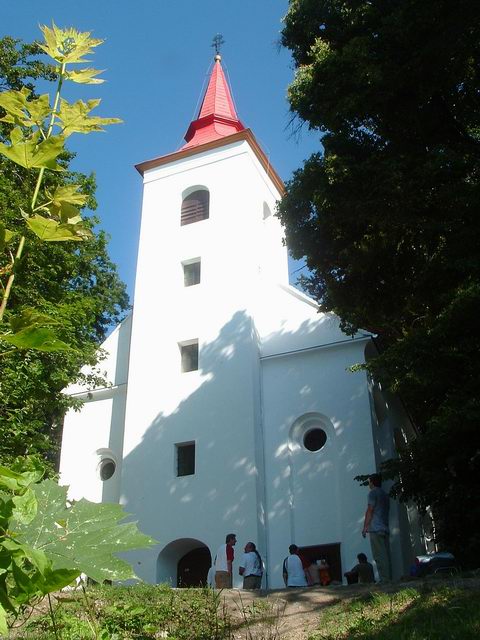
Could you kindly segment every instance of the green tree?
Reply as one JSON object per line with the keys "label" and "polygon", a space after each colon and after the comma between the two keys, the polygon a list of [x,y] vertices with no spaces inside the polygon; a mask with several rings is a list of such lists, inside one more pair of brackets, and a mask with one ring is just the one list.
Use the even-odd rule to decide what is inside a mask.
{"label": "green tree", "polygon": [[433,509],[440,542],[468,561],[480,547],[478,530],[480,477],[479,337],[476,329],[480,310],[480,225],[478,213],[480,201],[480,5],[470,0],[291,0],[281,42],[292,51],[296,73],[288,92],[292,112],[321,136],[323,150],[309,158],[289,183],[278,213],[286,228],[288,245],[297,259],[305,256],[311,274],[303,279],[304,286],[320,302],[322,309],[337,312],[347,334],[362,328],[378,335],[379,356],[368,364],[371,373],[403,398],[419,433],[386,468],[396,479],[394,493]]}
{"label": "green tree", "polygon": [[[151,546],[155,541],[137,531],[135,523],[121,523],[127,516],[119,505],[68,501],[66,487],[59,487],[54,480],[42,480],[46,465],[37,459],[51,456],[59,418],[69,403],[61,394],[63,386],[80,378],[79,369],[83,363],[96,364],[98,344],[112,320],[116,320],[127,304],[125,292],[107,255],[104,235],[93,233],[94,219],[84,220],[80,211],[90,198],[92,206],[93,180],[66,172],[70,157],[63,147],[70,133],[95,131],[119,120],[88,115],[101,101],[68,103],[60,94],[65,79],[89,85],[98,83],[98,70],[75,67],[102,42],[74,29],[61,29],[41,27],[45,40],[38,46],[57,63],[53,69],[28,58],[38,50],[9,39],[2,41],[5,92],[0,93],[1,155],[0,203],[3,207],[0,222],[0,376],[0,417],[3,441],[1,454],[7,461],[18,453],[20,457],[8,467],[0,465],[0,633],[4,638],[15,621],[47,595],[55,639],[60,638],[49,593],[65,587],[83,572],[98,581],[136,578],[130,566],[115,554],[132,549]],[[30,77],[53,76],[58,80],[52,106],[49,94],[34,96],[31,87],[21,86]],[[98,625],[91,620],[92,637],[101,637]]]}
{"label": "green tree", "polygon": [[[121,319],[128,306],[126,291],[107,252],[108,239],[103,231],[95,230],[98,220],[94,215],[85,220],[93,235],[88,242],[44,242],[28,230],[28,240],[23,256],[15,271],[16,278],[9,302],[16,315],[32,307],[51,317],[56,323],[57,335],[73,349],[48,353],[30,350],[10,350],[0,358],[0,426],[2,433],[0,444],[0,462],[9,465],[15,457],[38,453],[54,469],[63,413],[75,402],[61,392],[68,384],[83,379],[79,369],[85,364],[96,365],[99,361],[98,347],[110,327]],[[56,78],[55,69],[38,58],[42,52],[38,45],[22,44],[8,37],[0,40],[0,86],[2,90],[34,89],[35,80]],[[36,180],[35,175],[0,154],[0,207],[2,222],[9,229],[23,234],[25,222],[19,212],[28,210]],[[95,178],[68,171],[68,165],[74,154],[64,152],[58,161],[66,170],[60,173],[50,172],[45,173],[46,186],[51,190],[58,186],[80,184],[88,209],[95,210]],[[5,251],[0,258],[0,276],[7,276],[11,257]],[[0,141],[5,142],[11,132],[12,124],[0,122]]]}

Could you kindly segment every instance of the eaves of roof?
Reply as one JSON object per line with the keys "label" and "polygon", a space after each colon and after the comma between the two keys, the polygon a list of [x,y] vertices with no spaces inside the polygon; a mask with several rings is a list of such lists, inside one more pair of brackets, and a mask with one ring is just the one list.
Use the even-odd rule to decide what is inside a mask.
{"label": "eaves of roof", "polygon": [[281,195],[285,192],[285,187],[282,180],[271,164],[269,159],[264,152],[256,140],[251,130],[247,128],[231,135],[222,137],[218,139],[202,144],[184,149],[162,156],[136,164],[135,167],[139,173],[143,176],[146,171],[207,151],[214,149],[243,140],[247,141],[252,149],[263,168]]}

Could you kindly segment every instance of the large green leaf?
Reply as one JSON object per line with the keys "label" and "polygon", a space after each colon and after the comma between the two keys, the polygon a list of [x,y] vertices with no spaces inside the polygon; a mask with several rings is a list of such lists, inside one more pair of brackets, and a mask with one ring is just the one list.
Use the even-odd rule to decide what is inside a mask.
{"label": "large green leaf", "polygon": [[6,467],[0,466],[0,486],[1,486],[11,491],[17,491],[22,486],[20,482],[21,478],[21,474],[13,471]]}
{"label": "large green leaf", "polygon": [[78,211],[75,210],[74,224],[66,223],[60,223],[55,220],[38,215],[30,216],[26,221],[30,229],[42,240],[52,242],[59,242],[72,240],[75,241],[82,241],[92,236],[90,231],[78,219]]}
{"label": "large green leaf", "polygon": [[30,126],[34,124],[40,128],[43,124],[46,118],[51,114],[50,98],[49,94],[44,94],[33,100],[28,101],[27,106],[27,110],[30,116],[27,120],[27,125]]}
{"label": "large green leaf", "polygon": [[27,307],[23,309],[21,313],[10,318],[9,323],[13,333],[17,333],[23,329],[34,326],[46,327],[52,325],[58,325],[59,321],[46,314],[43,313],[33,308]]}
{"label": "large green leaf", "polygon": [[28,460],[28,469],[27,466],[27,462],[23,461],[22,469],[18,468],[17,465],[12,465],[10,468],[0,465],[0,485],[13,492],[23,491],[33,483],[40,481],[43,476],[45,471],[43,466],[38,461],[32,460]]}
{"label": "large green leaf", "polygon": [[77,132],[86,134],[93,131],[102,131],[105,125],[121,123],[120,119],[114,118],[90,117],[88,114],[102,102],[98,99],[88,100],[86,103],[81,100],[71,104],[61,98],[61,105],[57,117],[61,123],[62,133],[66,138],[73,133]]}
{"label": "large green leaf", "polygon": [[7,614],[3,606],[0,603],[0,634],[1,634],[6,637],[8,633],[7,620]]}
{"label": "large green leaf", "polygon": [[68,63],[77,63],[86,61],[84,56],[92,53],[93,48],[101,44],[103,40],[95,39],[90,37],[90,32],[78,32],[75,28],[63,29],[59,29],[52,21],[52,29],[44,25],[40,27],[43,33],[45,42],[39,46],[49,55],[58,62],[63,64]]}
{"label": "large green leaf", "polygon": [[80,574],[79,570],[59,569],[55,570],[49,569],[45,573],[42,581],[39,581],[39,590],[45,595],[61,589],[71,584]]}
{"label": "large green leaf", "polygon": [[0,120],[6,122],[15,123],[16,125],[25,124],[25,111],[27,107],[27,98],[32,92],[24,86],[20,91],[14,90],[7,91],[0,93],[0,105],[8,114]]}
{"label": "large green leaf", "polygon": [[79,185],[70,185],[57,186],[53,194],[47,190],[46,194],[49,200],[41,205],[41,209],[48,210],[49,214],[63,223],[74,224],[79,224],[82,220],[79,209],[75,205],[81,206],[85,204],[88,196],[78,192]]}
{"label": "large green leaf", "polygon": [[0,334],[0,339],[14,346],[19,349],[33,349],[46,352],[61,351],[66,351],[71,349],[71,347],[57,338],[54,332],[49,328],[32,326],[24,329],[14,334]]}
{"label": "large green leaf", "polygon": [[6,91],[0,94],[0,105],[8,113],[0,120],[5,122],[12,123],[18,126],[22,126],[31,127],[35,125],[39,127],[43,124],[46,117],[51,113],[50,100],[49,95],[45,94],[36,98],[27,100],[32,92],[24,87],[19,91],[14,90]]}
{"label": "large green leaf", "polygon": [[23,495],[15,496],[12,499],[14,506],[13,516],[20,522],[27,524],[35,518],[37,511],[37,501],[34,493],[29,487]]}
{"label": "large green leaf", "polygon": [[2,252],[7,244],[9,243],[12,238],[14,234],[12,231],[8,230],[2,222],[0,222],[0,252]]}
{"label": "large green leaf", "polygon": [[55,190],[53,193],[46,189],[46,194],[55,206],[60,207],[63,202],[68,202],[68,203],[81,206],[86,202],[88,196],[79,192],[80,186],[76,184],[68,184],[56,186]]}
{"label": "large green leaf", "polygon": [[[60,219],[61,223],[64,225],[79,225],[78,229],[79,228],[86,228],[82,225],[78,224],[82,222],[82,218],[79,209],[73,205],[67,202],[62,202],[59,207],[55,206],[53,203],[48,206],[48,210],[51,215]],[[85,239],[82,236],[81,239]]]}
{"label": "large green leaf", "polygon": [[[15,559],[12,563],[12,574],[17,588],[16,599],[19,604],[28,601],[32,595],[34,595],[36,589],[31,575],[23,569],[23,558]],[[18,597],[21,593],[23,596]]]}
{"label": "large green leaf", "polygon": [[[5,603],[8,609],[13,610],[39,596],[59,590],[73,582],[81,573],[76,569],[52,569],[51,563],[43,552],[31,549],[27,545],[17,544],[10,556],[9,570],[14,581],[10,580],[8,595],[4,594]],[[26,558],[29,563],[24,563]]]}
{"label": "large green leaf", "polygon": [[58,486],[53,480],[47,480],[33,486],[38,502],[38,515],[26,526],[19,522],[17,529],[17,540],[44,551],[54,570],[64,569],[81,572],[100,582],[104,580],[123,580],[135,578],[133,571],[128,563],[119,558],[115,554],[133,549],[148,547],[155,543],[151,538],[139,532],[135,523],[118,524],[127,516],[119,504],[95,504],[83,499],[67,508],[67,488]]}
{"label": "large green leaf", "polygon": [[46,573],[51,571],[50,563],[47,557],[43,551],[30,547],[29,545],[23,544],[22,549],[25,557],[37,570],[41,575],[45,575]]}
{"label": "large green leaf", "polygon": [[63,152],[65,137],[62,135],[52,136],[45,140],[40,141],[41,136],[40,131],[36,131],[33,135],[24,140],[22,131],[19,127],[15,127],[10,134],[12,144],[8,146],[0,142],[0,152],[15,163],[20,165],[27,169],[36,168],[46,168],[56,171],[63,171],[62,167],[56,163],[56,158]]}
{"label": "large green leaf", "polygon": [[72,81],[77,83],[88,84],[99,84],[104,82],[104,79],[96,78],[95,76],[103,72],[103,70],[98,70],[90,68],[87,68],[79,70],[74,70],[66,72],[66,78]]}

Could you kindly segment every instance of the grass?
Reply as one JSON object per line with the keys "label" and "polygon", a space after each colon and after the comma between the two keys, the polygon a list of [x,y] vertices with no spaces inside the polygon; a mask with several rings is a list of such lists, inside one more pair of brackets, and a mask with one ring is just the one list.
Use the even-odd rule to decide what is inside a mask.
{"label": "grass", "polygon": [[472,591],[446,587],[441,587],[431,591],[423,591],[411,588],[402,590],[394,594],[374,593],[364,597],[332,606],[322,613],[318,630],[308,640],[472,640],[480,638],[480,591],[476,590]]}
{"label": "grass", "polygon": [[[275,603],[260,599],[250,602],[241,600],[237,603],[238,611],[228,611],[221,593],[206,589],[188,589],[176,590],[164,585],[138,585],[130,587],[93,587],[88,589],[86,602],[81,593],[61,594],[55,604],[55,627],[45,607],[10,634],[9,639],[18,640],[182,640],[278,640],[284,618],[281,600]],[[321,610],[317,632],[310,635],[309,640],[469,640],[480,638],[480,590],[477,583],[473,589],[461,589],[453,586],[431,585],[428,590],[424,587],[400,589],[397,593],[389,594],[376,592],[326,605]]]}
{"label": "grass", "polygon": [[55,606],[55,627],[48,613],[33,617],[23,626],[12,631],[11,638],[18,640],[108,640],[147,640],[161,638],[172,640],[223,640],[231,635],[229,618],[221,607],[218,593],[208,589],[190,589],[174,590],[167,586],[138,585],[131,587],[95,587],[88,589],[86,601],[81,593],[60,596]]}

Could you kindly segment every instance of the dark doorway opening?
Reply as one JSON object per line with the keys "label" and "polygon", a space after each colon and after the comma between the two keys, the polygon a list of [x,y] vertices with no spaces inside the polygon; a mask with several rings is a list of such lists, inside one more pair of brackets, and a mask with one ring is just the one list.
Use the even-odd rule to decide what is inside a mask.
{"label": "dark doorway opening", "polygon": [[315,562],[324,558],[331,569],[329,569],[332,581],[342,582],[343,578],[340,549],[340,543],[331,543],[329,544],[300,547],[299,551],[303,558],[310,560],[311,562]]}
{"label": "dark doorway opening", "polygon": [[177,587],[182,588],[205,586],[207,583],[207,577],[211,564],[211,555],[208,547],[199,547],[187,553],[178,561],[177,570]]}

